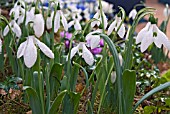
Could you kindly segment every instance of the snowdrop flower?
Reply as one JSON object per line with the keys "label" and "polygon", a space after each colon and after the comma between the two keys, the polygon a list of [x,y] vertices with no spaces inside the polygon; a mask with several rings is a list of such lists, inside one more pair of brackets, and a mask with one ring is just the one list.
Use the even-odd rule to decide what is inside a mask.
{"label": "snowdrop flower", "polygon": [[141,52],[144,52],[149,46],[150,45],[154,42],[157,47],[160,48],[161,48],[162,44],[169,50],[170,50],[170,41],[169,41],[167,36],[161,31],[159,29],[156,24],[152,24],[151,22],[148,22],[146,26],[139,32],[136,38],[136,44],[140,43],[141,41],[141,47],[140,45]]}
{"label": "snowdrop flower", "polygon": [[[115,19],[111,24],[108,29],[107,35],[110,35],[114,29],[116,32],[119,27],[122,21],[121,17],[116,16]],[[118,33],[119,37],[123,38],[125,34],[125,26],[123,23],[118,31]]]}
{"label": "snowdrop flower", "polygon": [[48,15],[46,22],[46,26],[48,30],[52,28],[52,23],[54,14],[54,10],[52,13]]}
{"label": "snowdrop flower", "polygon": [[35,17],[34,18],[35,14],[35,7],[33,7],[28,11],[26,13],[26,20],[25,24],[26,26],[29,22],[33,22]]}
{"label": "snowdrop flower", "polygon": [[72,59],[74,55],[78,52],[80,51],[78,50],[82,50],[82,57],[88,65],[92,66],[94,62],[94,58],[92,53],[88,50],[85,44],[85,42],[80,42],[76,47],[72,48],[71,52],[70,59]]}
{"label": "snowdrop flower", "polygon": [[21,37],[21,30],[19,26],[16,22],[17,21],[12,20],[9,24],[9,26],[8,25],[6,26],[3,32],[3,34],[5,37],[8,33],[10,29],[9,28],[9,27],[10,26],[12,30],[15,34],[17,37]]}
{"label": "snowdrop flower", "polygon": [[102,3],[102,7],[104,8],[102,8],[105,13],[113,13],[113,4],[109,4],[109,3],[105,1],[101,1]]}
{"label": "snowdrop flower", "polygon": [[0,55],[2,51],[2,40],[0,38]]}
{"label": "snowdrop flower", "polygon": [[[98,19],[96,20],[91,23],[91,27],[94,27],[95,25],[99,26],[102,22],[102,17],[100,13],[100,10],[96,11],[98,12],[93,16],[94,19]],[[102,10],[102,14],[104,19],[104,24],[103,22],[104,25],[105,30],[106,29],[108,24],[106,15],[105,15],[103,11]]]}
{"label": "snowdrop flower", "polygon": [[136,9],[133,9],[129,14],[129,19],[132,18],[134,20],[137,14],[137,13]]}
{"label": "snowdrop flower", "polygon": [[20,13],[24,13],[25,9],[24,11],[24,8],[21,7],[25,7],[25,3],[23,1],[19,0],[20,1],[16,2],[14,6],[10,11],[9,15],[12,16],[10,15],[14,14],[14,20],[16,20],[20,17]]}
{"label": "snowdrop flower", "polygon": [[37,39],[36,40],[35,36],[29,36],[25,42],[21,43],[18,49],[17,54],[17,58],[19,58],[23,56],[24,58],[24,62],[27,67],[30,68],[34,65],[37,59],[37,49],[35,45],[37,45],[44,54],[48,57],[52,59],[54,58],[54,54],[53,53],[45,44],[41,42]]}
{"label": "snowdrop flower", "polygon": [[96,33],[101,33],[101,31],[100,30],[96,30],[96,31],[91,32],[88,34],[87,34],[85,38],[89,45],[89,48],[90,46],[92,50],[93,49],[97,47],[98,47],[98,46],[100,42],[100,35],[93,35]]}
{"label": "snowdrop flower", "polygon": [[54,32],[56,33],[60,27],[60,20],[61,18],[61,22],[66,32],[67,30],[68,32],[68,24],[66,19],[63,13],[60,9],[60,5],[59,4],[58,9],[56,12],[54,20],[55,25],[54,26]]}
{"label": "snowdrop flower", "polygon": [[82,30],[82,28],[80,24],[78,19],[74,19],[74,20],[69,22],[68,26],[69,28],[74,25],[74,29],[77,30],[75,31]]}
{"label": "snowdrop flower", "polygon": [[37,37],[41,37],[43,34],[44,30],[44,26],[45,22],[44,24],[44,19],[42,15],[43,14],[35,14],[34,18],[34,22],[32,23],[34,23],[33,27],[35,34]]}

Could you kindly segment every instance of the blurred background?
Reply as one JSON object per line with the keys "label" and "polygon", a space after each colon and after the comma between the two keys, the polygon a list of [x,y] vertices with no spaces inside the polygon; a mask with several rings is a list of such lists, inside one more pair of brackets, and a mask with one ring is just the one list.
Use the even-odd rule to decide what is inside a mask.
{"label": "blurred background", "polygon": [[[102,9],[112,13],[108,15],[111,19],[113,15],[118,12],[118,6],[120,6],[124,8],[127,14],[133,9],[136,4],[141,4],[141,3],[147,6],[156,8],[155,16],[158,18],[158,25],[162,24],[161,23],[165,18],[163,12],[165,8],[166,4],[170,4],[170,0],[128,0],[128,3],[127,0],[102,0],[105,1],[112,5],[108,7],[108,6],[109,5],[104,2],[106,9]],[[0,10],[1,14],[7,16],[8,18],[8,14],[10,9],[17,0],[0,0]],[[78,5],[76,6],[83,9],[85,3],[90,3],[87,5],[92,5],[92,8],[96,6],[95,4],[97,4],[97,0],[61,0],[64,1],[70,1]],[[139,32],[145,25],[147,21],[148,17],[145,17],[138,26],[136,31]],[[170,29],[170,25],[168,25],[167,31],[167,34],[169,38],[170,36]],[[48,5],[48,0],[42,0],[44,3],[44,5]],[[139,10],[145,6],[139,6],[138,8],[137,6],[137,10]],[[91,11],[91,16],[92,18],[95,11],[95,10],[93,11]],[[113,11],[108,11],[108,8],[111,9],[111,7],[113,8]]]}

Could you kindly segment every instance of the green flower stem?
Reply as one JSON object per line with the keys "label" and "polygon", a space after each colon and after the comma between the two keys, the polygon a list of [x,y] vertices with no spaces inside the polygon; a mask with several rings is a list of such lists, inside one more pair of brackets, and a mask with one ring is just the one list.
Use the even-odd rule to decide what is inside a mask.
{"label": "green flower stem", "polygon": [[49,112],[50,108],[50,98],[51,100],[50,87],[49,77],[50,71],[49,73],[50,69],[49,70],[50,66],[48,63],[47,66],[45,70],[45,74],[46,86],[47,102],[46,100],[46,114]]}
{"label": "green flower stem", "polygon": [[41,68],[40,70],[41,63],[40,65],[41,62],[40,51],[39,48],[37,53],[38,55],[37,59],[38,65],[37,64],[38,68],[38,74],[39,88],[40,102],[41,102],[42,114],[45,114],[44,107],[44,99],[43,98],[44,94],[42,89],[43,87],[42,88],[43,78],[41,76]]}
{"label": "green flower stem", "polygon": [[140,19],[149,14],[153,14],[153,11],[156,9],[150,8],[145,8],[141,10],[140,10],[135,18],[135,19],[130,30],[132,32],[129,32],[128,42],[127,42],[125,50],[125,56],[124,54],[125,59],[124,57],[123,71],[127,69],[131,69],[132,65],[132,49],[133,39],[133,35],[135,31],[137,25]]}
{"label": "green flower stem", "polygon": [[103,101],[105,97],[106,93],[105,95],[106,87],[107,85],[111,75],[114,65],[113,63],[111,67],[111,68],[107,76],[107,78],[105,82],[105,83],[101,97],[98,110],[97,114],[100,114],[100,110],[103,103]]}
{"label": "green flower stem", "polygon": [[102,25],[103,35],[105,32],[104,24],[104,20],[103,13],[101,0],[99,0],[100,13],[102,20]]}

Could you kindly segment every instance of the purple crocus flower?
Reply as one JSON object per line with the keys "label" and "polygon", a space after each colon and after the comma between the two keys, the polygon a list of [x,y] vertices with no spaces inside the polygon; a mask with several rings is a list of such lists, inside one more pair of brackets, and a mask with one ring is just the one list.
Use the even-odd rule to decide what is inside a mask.
{"label": "purple crocus flower", "polygon": [[99,54],[102,52],[102,48],[100,47],[98,48],[91,49],[91,51],[94,55]]}
{"label": "purple crocus flower", "polygon": [[72,37],[72,33],[66,32],[66,37],[67,39],[71,39]]}
{"label": "purple crocus flower", "polygon": [[104,40],[102,39],[100,39],[99,45],[102,47],[104,47]]}

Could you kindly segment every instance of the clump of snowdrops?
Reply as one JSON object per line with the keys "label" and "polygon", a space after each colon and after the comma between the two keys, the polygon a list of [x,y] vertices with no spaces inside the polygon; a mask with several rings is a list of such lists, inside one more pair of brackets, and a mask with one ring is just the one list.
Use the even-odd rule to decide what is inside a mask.
{"label": "clump of snowdrops", "polygon": [[[11,66],[13,74],[22,78],[23,86],[23,90],[26,91],[25,101],[29,103],[33,113],[36,114],[53,114],[61,112],[63,113],[70,114],[77,113],[81,97],[88,92],[92,93],[86,98],[85,108],[87,113],[94,113],[95,98],[99,91],[100,98],[96,114],[97,113],[101,113],[104,108],[116,113],[117,114],[132,114],[139,105],[143,101],[151,95],[161,90],[170,86],[170,83],[168,82],[157,87],[149,92],[138,101],[134,107],[133,105],[133,101],[136,89],[136,75],[135,70],[132,70],[133,64],[133,58],[132,45],[135,40],[136,44],[140,43],[141,52],[146,51],[149,46],[153,43],[160,49],[162,45],[169,50],[170,48],[170,42],[167,37],[157,26],[157,20],[154,16],[154,8],[147,8],[141,9],[138,13],[134,8],[130,14],[129,17],[133,19],[133,24],[127,30],[124,22],[126,15],[124,9],[120,7],[120,10],[113,20],[109,20],[107,18],[102,6],[101,0],[98,1],[98,8],[92,19],[90,19],[89,9],[79,9],[69,1],[49,1],[48,6],[43,6],[43,1],[22,0],[18,0],[10,12],[10,17],[9,22],[4,16],[0,15],[1,22],[7,25],[1,28],[3,39],[0,40],[1,64],[2,73],[5,68],[4,59],[8,58],[9,64]],[[135,29],[140,19],[146,15],[150,16],[147,24],[138,34],[134,40]],[[118,53],[117,46],[114,42],[114,38],[126,39],[123,53]],[[76,92],[76,87],[78,80],[79,74],[83,74],[85,84],[81,92]],[[112,21],[110,25],[108,21]]]}

